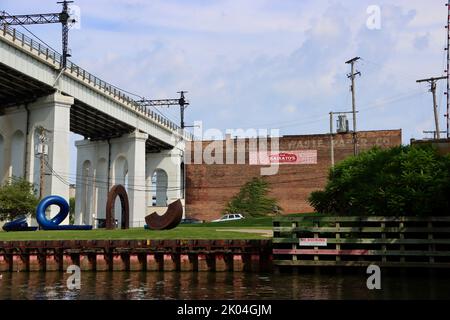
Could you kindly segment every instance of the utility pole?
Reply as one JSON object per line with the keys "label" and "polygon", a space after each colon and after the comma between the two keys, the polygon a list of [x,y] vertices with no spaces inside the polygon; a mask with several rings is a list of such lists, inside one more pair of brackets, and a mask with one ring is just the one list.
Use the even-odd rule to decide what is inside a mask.
{"label": "utility pole", "polygon": [[447,76],[444,76],[440,77],[436,77],[425,79],[418,80],[416,81],[417,83],[428,82],[430,85],[430,92],[432,93],[433,99],[433,107],[435,123],[436,134],[436,138],[440,140],[440,133],[439,122],[438,109],[436,97],[436,82],[439,80],[447,79]]}
{"label": "utility pole", "polygon": [[49,131],[42,127],[39,127],[36,129],[39,135],[39,143],[37,147],[37,151],[36,153],[40,160],[40,174],[39,193],[39,197],[40,201],[43,198],[45,189],[45,157],[48,153],[48,145],[46,144],[47,140],[48,140],[46,134]]}
{"label": "utility pole", "polygon": [[352,103],[353,123],[353,135],[354,153],[355,157],[358,153],[358,145],[357,147],[358,142],[357,137],[356,116],[356,111],[355,90],[355,78],[357,75],[361,76],[361,73],[358,71],[355,72],[355,66],[354,66],[357,61],[360,60],[360,57],[356,57],[354,58],[349,60],[344,63],[352,65],[351,66],[351,73],[347,75],[351,80]]}

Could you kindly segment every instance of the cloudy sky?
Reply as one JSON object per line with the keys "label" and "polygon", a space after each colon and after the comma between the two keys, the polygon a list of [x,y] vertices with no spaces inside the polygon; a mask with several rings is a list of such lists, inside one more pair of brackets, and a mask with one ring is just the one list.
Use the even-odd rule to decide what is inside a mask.
{"label": "cloudy sky", "polygon": [[[423,138],[422,130],[434,130],[431,95],[426,84],[417,84],[415,80],[443,74],[445,69],[446,13],[445,0],[392,0],[388,1],[342,0],[194,0],[77,0],[75,4],[81,9],[81,27],[70,32],[70,45],[73,61],[97,76],[126,90],[151,98],[177,97],[177,90],[187,90],[191,105],[187,112],[187,123],[202,119],[205,128],[231,129],[236,128],[278,128],[282,134],[326,133],[329,127],[328,112],[351,110],[351,97],[347,75],[349,68],[345,61],[358,55],[362,58],[356,67],[362,74],[356,81],[359,130],[384,129],[403,129],[403,143],[408,143],[411,138]],[[53,0],[1,0],[0,9],[13,14],[57,12],[61,9]],[[28,27],[37,35],[50,45],[60,50],[60,27],[56,25]],[[371,17],[366,10],[371,5],[377,5],[381,10],[381,29],[369,29],[366,22]],[[445,128],[445,81],[438,85],[438,98],[440,105],[441,128]],[[161,111],[178,122],[178,110],[165,108]]]}

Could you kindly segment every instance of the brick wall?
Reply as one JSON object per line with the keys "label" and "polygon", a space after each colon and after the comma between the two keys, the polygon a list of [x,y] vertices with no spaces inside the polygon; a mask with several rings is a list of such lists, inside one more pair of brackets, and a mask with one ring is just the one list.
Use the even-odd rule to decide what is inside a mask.
{"label": "brick wall", "polygon": [[411,145],[413,146],[417,145],[426,145],[430,144],[435,147],[436,147],[439,152],[443,155],[448,154],[450,154],[450,139],[444,139],[436,140],[438,139],[432,140],[416,140],[412,139],[411,141]]}
{"label": "brick wall", "polygon": [[[237,146],[238,140],[232,139],[227,141],[215,141],[212,147],[210,141],[194,142],[189,146],[190,152],[186,164],[186,212],[188,216],[206,220],[210,220],[220,217],[225,206],[232,196],[239,192],[241,186],[254,177],[260,176],[260,168],[268,166],[249,165],[249,151],[254,150],[253,140],[239,140],[245,143],[245,151],[240,153]],[[275,197],[285,213],[304,213],[313,211],[306,200],[312,191],[319,190],[325,186],[328,170],[331,164],[330,147],[330,138],[328,134],[316,135],[286,136],[279,138],[279,151],[306,150],[317,150],[317,164],[305,165],[280,165],[277,174],[265,177],[271,186],[270,196]],[[401,130],[385,130],[381,131],[364,131],[358,133],[358,138],[360,150],[366,150],[376,146],[385,148],[401,145]],[[335,161],[337,162],[353,154],[352,134],[339,134],[334,137]],[[218,159],[219,164],[208,164],[203,160],[194,163],[194,149],[209,153],[215,148],[211,154]],[[226,164],[225,152],[228,144],[228,150],[234,150],[234,164]],[[236,164],[239,155],[245,157],[245,164]],[[270,139],[268,145],[270,151]]]}

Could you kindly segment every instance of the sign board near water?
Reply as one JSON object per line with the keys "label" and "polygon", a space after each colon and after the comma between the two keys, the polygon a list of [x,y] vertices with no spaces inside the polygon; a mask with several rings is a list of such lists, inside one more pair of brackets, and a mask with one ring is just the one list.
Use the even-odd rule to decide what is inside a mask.
{"label": "sign board near water", "polygon": [[300,238],[299,241],[299,245],[302,246],[318,246],[316,247],[323,246],[321,247],[327,246],[327,238]]}

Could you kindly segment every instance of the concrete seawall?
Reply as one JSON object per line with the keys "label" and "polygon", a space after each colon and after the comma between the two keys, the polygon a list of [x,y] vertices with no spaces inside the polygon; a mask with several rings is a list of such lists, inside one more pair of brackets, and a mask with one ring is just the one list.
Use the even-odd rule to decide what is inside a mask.
{"label": "concrete seawall", "polygon": [[219,271],[267,272],[272,270],[272,242],[268,240],[85,240],[72,240],[70,241],[8,241],[0,242],[0,272],[55,271],[65,271],[69,265],[78,265],[84,271]]}

